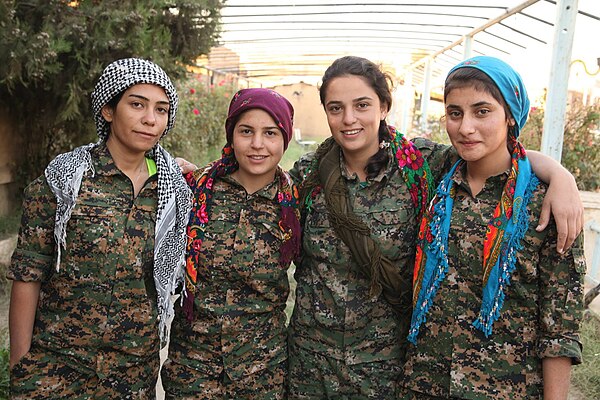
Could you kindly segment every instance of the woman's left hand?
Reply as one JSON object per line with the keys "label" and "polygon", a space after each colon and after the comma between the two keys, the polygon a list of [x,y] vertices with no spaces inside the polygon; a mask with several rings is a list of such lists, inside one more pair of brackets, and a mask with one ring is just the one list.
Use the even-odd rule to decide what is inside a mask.
{"label": "woman's left hand", "polygon": [[553,179],[548,189],[543,202],[542,209],[536,230],[541,231],[545,229],[549,223],[551,214],[555,219],[558,234],[557,243],[557,251],[562,254],[569,249],[583,228],[584,222],[584,207],[575,181],[572,175],[567,172],[562,179]]}
{"label": "woman's left hand", "polygon": [[182,174],[186,174],[195,170],[198,168],[196,165],[180,157],[176,157],[175,160],[179,166],[182,172]]}

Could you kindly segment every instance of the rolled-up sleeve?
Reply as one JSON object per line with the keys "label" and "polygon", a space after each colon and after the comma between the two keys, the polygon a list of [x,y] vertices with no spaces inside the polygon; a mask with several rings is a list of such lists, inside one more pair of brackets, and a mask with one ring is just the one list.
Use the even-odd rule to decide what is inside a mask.
{"label": "rolled-up sleeve", "polygon": [[[540,291],[541,295],[540,304],[540,335],[537,350],[539,358],[564,357],[570,357],[574,365],[582,362],[582,346],[579,334],[579,330],[583,312],[583,279],[586,272],[586,266],[583,248],[583,233],[577,240],[572,248],[563,256],[557,255],[555,243],[549,243],[545,245],[540,258]],[[557,235],[550,235],[551,238]]]}
{"label": "rolled-up sleeve", "polygon": [[48,186],[43,175],[31,183],[24,191],[23,211],[17,246],[11,258],[11,263],[7,275],[7,279],[27,282],[47,280],[51,274],[55,260],[54,221],[56,209],[56,199]]}

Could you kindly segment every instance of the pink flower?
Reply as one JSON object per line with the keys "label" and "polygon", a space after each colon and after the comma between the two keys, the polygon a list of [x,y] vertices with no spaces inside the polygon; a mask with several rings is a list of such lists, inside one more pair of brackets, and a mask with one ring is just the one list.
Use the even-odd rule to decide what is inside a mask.
{"label": "pink flower", "polygon": [[206,211],[206,204],[202,204],[200,208],[197,212],[196,215],[198,218],[201,224],[206,224],[208,221],[208,215]]}
{"label": "pink flower", "polygon": [[189,92],[191,93],[189,94],[195,94],[196,92],[197,91],[193,88],[191,88]]}
{"label": "pink flower", "polygon": [[198,239],[197,239],[192,242],[192,247],[195,251],[199,251],[201,250],[202,240]]}
{"label": "pink flower", "polygon": [[213,185],[213,178],[209,178],[206,183],[206,189],[211,190]]}
{"label": "pink flower", "polygon": [[193,112],[195,115],[199,115],[200,113],[200,112],[196,107],[195,109],[194,107]]}
{"label": "pink flower", "polygon": [[411,146],[406,146],[398,150],[397,156],[399,161],[399,166],[403,167],[407,166],[412,169],[415,170],[419,169],[423,163],[423,159],[417,156],[415,149]]}

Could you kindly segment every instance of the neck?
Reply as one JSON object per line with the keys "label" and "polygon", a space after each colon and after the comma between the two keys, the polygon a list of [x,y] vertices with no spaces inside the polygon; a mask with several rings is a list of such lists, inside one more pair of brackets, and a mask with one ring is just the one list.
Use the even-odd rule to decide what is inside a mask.
{"label": "neck", "polygon": [[511,156],[507,148],[506,152],[504,152],[499,156],[495,154],[492,160],[491,158],[474,161],[468,161],[466,168],[467,172],[466,177],[474,197],[482,190],[486,180],[490,177],[495,176],[509,169],[511,165]]}
{"label": "neck", "polygon": [[259,176],[245,174],[244,172],[239,169],[234,172],[231,175],[236,181],[242,185],[248,194],[252,194],[256,192],[264,187],[273,181],[275,177],[275,170],[266,174]]}
{"label": "neck", "polygon": [[145,153],[142,152],[138,153],[134,153],[123,151],[123,149],[118,146],[114,145],[113,141],[109,138],[106,143],[108,149],[116,165],[123,173],[131,178],[139,171],[140,166],[145,160]]}
{"label": "neck", "polygon": [[360,153],[356,154],[349,153],[342,150],[343,157],[344,163],[348,173],[352,176],[355,172],[361,181],[365,181],[367,175],[365,169],[368,164],[368,162],[372,155],[365,155]]}

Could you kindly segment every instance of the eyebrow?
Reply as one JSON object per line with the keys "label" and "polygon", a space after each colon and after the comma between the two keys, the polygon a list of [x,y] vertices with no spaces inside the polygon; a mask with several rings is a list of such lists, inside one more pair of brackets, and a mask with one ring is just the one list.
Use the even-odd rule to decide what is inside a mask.
{"label": "eyebrow", "polygon": [[[242,127],[251,129],[255,129],[255,127],[247,124],[239,124],[238,127]],[[265,126],[267,127],[263,127],[263,129],[268,129],[272,130],[276,129],[277,130],[282,130],[277,126]]]}
{"label": "eyebrow", "polygon": [[[484,106],[490,106],[493,104],[490,102],[485,101],[482,101],[469,105],[470,108],[474,108]],[[447,104],[446,106],[447,110],[449,108],[458,108],[458,109],[462,108],[461,106],[453,104]]]}
{"label": "eyebrow", "polygon": [[[369,96],[363,96],[352,100],[353,104],[354,103],[367,100],[373,100],[373,98]],[[343,102],[338,100],[337,100],[334,100],[327,102],[326,105],[336,104],[340,104]]]}
{"label": "eyebrow", "polygon": [[[150,99],[144,96],[136,94],[129,94],[129,97],[139,98],[140,99],[150,102]],[[169,101],[160,100],[156,102],[159,104],[164,104],[168,105],[170,104]]]}

